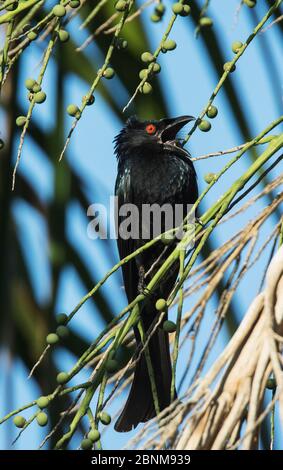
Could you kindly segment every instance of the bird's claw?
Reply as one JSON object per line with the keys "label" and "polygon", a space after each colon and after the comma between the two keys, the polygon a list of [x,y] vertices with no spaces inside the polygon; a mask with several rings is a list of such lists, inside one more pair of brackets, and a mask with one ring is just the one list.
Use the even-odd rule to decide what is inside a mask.
{"label": "bird's claw", "polygon": [[140,266],[139,269],[139,275],[138,290],[139,294],[146,296],[144,297],[149,297],[150,295],[150,291],[147,287],[145,283],[145,271],[144,266]]}

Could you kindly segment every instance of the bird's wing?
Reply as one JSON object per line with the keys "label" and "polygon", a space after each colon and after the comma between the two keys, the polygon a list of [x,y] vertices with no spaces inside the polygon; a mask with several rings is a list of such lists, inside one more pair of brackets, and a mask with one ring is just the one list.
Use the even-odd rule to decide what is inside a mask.
{"label": "bird's wing", "polygon": [[[117,197],[116,226],[118,230],[117,241],[120,258],[121,260],[133,252],[136,248],[134,241],[131,236],[125,240],[119,231],[120,224],[127,217],[119,215],[120,208],[124,204],[134,204],[134,199],[133,188],[131,182],[131,173],[129,168],[123,168],[118,171],[115,188],[115,194]],[[129,303],[137,296],[138,276],[138,271],[136,261],[137,260],[133,259],[123,265],[122,269],[125,288]]]}

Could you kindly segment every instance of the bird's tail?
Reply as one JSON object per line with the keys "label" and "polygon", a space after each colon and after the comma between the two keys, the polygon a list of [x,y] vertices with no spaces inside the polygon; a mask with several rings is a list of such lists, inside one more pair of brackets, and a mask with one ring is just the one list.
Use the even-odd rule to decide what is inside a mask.
{"label": "bird's tail", "polygon": [[[140,422],[145,422],[156,416],[150,380],[146,360],[143,352],[140,359],[136,365],[133,382],[131,388],[127,401],[122,412],[115,425],[115,430],[119,432],[126,432],[131,430],[137,426]],[[150,339],[148,346],[153,369],[158,398],[160,412],[170,404],[170,395],[172,375],[168,333],[159,327]],[[139,333],[135,331],[136,339],[140,342]],[[145,312],[145,318],[150,318],[149,312]]]}

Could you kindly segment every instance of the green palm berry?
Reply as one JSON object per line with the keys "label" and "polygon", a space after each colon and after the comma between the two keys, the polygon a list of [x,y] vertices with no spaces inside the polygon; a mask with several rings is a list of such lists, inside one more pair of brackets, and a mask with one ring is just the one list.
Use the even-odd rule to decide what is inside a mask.
{"label": "green palm berry", "polygon": [[111,417],[108,413],[104,412],[101,412],[99,416],[100,421],[105,425],[109,425],[111,422]]}
{"label": "green palm berry", "polygon": [[88,106],[92,105],[95,101],[95,99],[94,95],[90,95],[89,98],[86,94],[82,99],[83,104],[85,101],[87,106]]}
{"label": "green palm berry", "polygon": [[159,298],[161,299],[158,299],[155,305],[155,308],[159,311],[165,311],[167,308],[167,303],[165,299]]}
{"label": "green palm berry", "polygon": [[18,415],[14,417],[13,422],[15,426],[19,428],[23,428],[24,427],[26,423],[26,419],[22,416],[20,415]]}
{"label": "green palm berry", "polygon": [[48,417],[46,413],[42,412],[39,412],[36,417],[37,422],[39,425],[43,427],[47,425],[48,421]]}
{"label": "green palm berry", "polygon": [[188,5],[183,5],[183,9],[181,13],[180,12],[180,16],[185,17],[189,15],[191,11],[191,7]]}
{"label": "green palm berry", "polygon": [[169,320],[165,320],[167,321],[164,321],[163,326],[164,331],[169,332],[167,333],[175,332],[177,327],[175,323]]}
{"label": "green palm berry", "polygon": [[34,31],[30,31],[27,35],[28,39],[31,41],[35,40],[37,37],[38,36],[36,32]]}
{"label": "green palm berry", "polygon": [[151,62],[155,61],[155,57],[149,52],[143,52],[141,56],[141,60],[146,63],[151,63]]}
{"label": "green palm berry", "polygon": [[69,329],[65,326],[61,325],[59,326],[58,326],[56,330],[56,334],[61,338],[65,338],[69,336]]}
{"label": "green palm berry", "polygon": [[71,0],[69,4],[70,7],[73,8],[77,8],[79,7],[81,3],[80,0]]}
{"label": "green palm berry", "polygon": [[204,175],[204,179],[207,184],[209,184],[215,180],[216,176],[216,174],[211,172],[212,173],[208,173]]}
{"label": "green palm berry", "polygon": [[58,314],[56,317],[56,322],[59,324],[65,324],[67,322],[68,318],[68,316],[64,313],[60,313],[62,314]]}
{"label": "green palm berry", "polygon": [[68,374],[65,372],[61,372],[57,374],[57,378],[56,379],[58,384],[62,384],[61,385],[66,383],[69,379]]}
{"label": "green palm berry", "polygon": [[178,2],[179,3],[174,3],[172,6],[172,10],[174,14],[179,15],[183,10],[183,6],[182,4]]}
{"label": "green palm berry", "polygon": [[161,21],[161,16],[153,13],[150,18],[152,22],[158,23],[157,22]]}
{"label": "green palm berry", "polygon": [[211,105],[208,109],[206,113],[206,114],[209,118],[213,118],[212,119],[216,117],[218,113],[218,110],[216,106]]}
{"label": "green palm berry", "polygon": [[204,132],[206,132],[210,130],[211,128],[211,123],[209,121],[205,120],[201,120],[201,121],[198,125],[199,129]]}
{"label": "green palm berry", "polygon": [[76,115],[79,110],[78,106],[75,105],[75,104],[71,104],[67,106],[67,113],[71,116],[76,116]]}
{"label": "green palm berry", "polygon": [[1,138],[0,141],[0,150],[2,150],[4,148],[5,144],[3,140]]}
{"label": "green palm berry", "polygon": [[142,81],[145,77],[147,77],[148,74],[148,70],[146,69],[142,69],[139,73],[139,77]]}
{"label": "green palm berry", "polygon": [[26,121],[26,117],[24,116],[18,116],[16,119],[16,124],[18,127],[22,127],[25,123]]}
{"label": "green palm berry", "polygon": [[37,83],[36,82],[34,79],[30,78],[29,78],[25,80],[25,85],[28,90],[32,90],[33,86]]}
{"label": "green palm berry", "polygon": [[158,63],[154,63],[152,67],[152,71],[155,73],[159,73],[161,71],[161,67]]}
{"label": "green palm berry", "polygon": [[117,48],[118,49],[125,49],[127,48],[128,44],[127,40],[126,40],[122,38],[116,38],[115,45]]}
{"label": "green palm berry", "polygon": [[112,79],[114,77],[115,73],[114,69],[110,67],[106,68],[106,69],[103,74],[103,78],[104,77],[107,79]]}
{"label": "green palm berry", "polygon": [[112,373],[116,372],[119,368],[119,364],[117,360],[113,359],[108,359],[105,365],[105,368],[108,373]]}
{"label": "green palm berry", "polygon": [[39,104],[43,103],[46,99],[46,93],[42,91],[38,92],[37,92],[34,97],[35,102]]}
{"label": "green palm berry", "polygon": [[49,398],[45,396],[42,396],[38,398],[36,402],[38,407],[42,409],[47,407],[49,404]]}
{"label": "green palm berry", "polygon": [[121,41],[121,43],[120,47],[123,49],[126,49],[128,46],[128,41],[124,39]]}
{"label": "green palm berry", "polygon": [[256,0],[244,0],[244,3],[250,8],[254,8],[256,5]]}
{"label": "green palm berry", "polygon": [[156,15],[157,13],[159,16],[163,16],[165,12],[166,8],[164,4],[162,3],[158,4],[155,8]]}
{"label": "green palm berry", "polygon": [[64,6],[60,4],[58,4],[54,6],[52,10],[53,14],[58,17],[64,17],[66,13],[66,10]]}
{"label": "green palm berry", "polygon": [[33,94],[34,93],[39,93],[37,92],[41,91],[41,86],[37,83],[35,83],[32,89]]}
{"label": "green palm berry", "polygon": [[206,16],[202,17],[201,17],[199,21],[199,25],[202,27],[209,27],[213,25],[213,20],[209,17],[204,17]]}
{"label": "green palm berry", "polygon": [[6,6],[6,10],[9,11],[14,11],[18,6],[18,1],[15,1],[15,2],[11,4]]}
{"label": "green palm berry", "polygon": [[149,82],[145,82],[142,87],[142,90],[141,90],[143,94],[150,94],[152,91],[152,87],[150,83]]}
{"label": "green palm berry", "polygon": [[60,29],[58,33],[59,39],[62,43],[67,42],[69,40],[70,36],[68,32],[68,31],[61,29]]}
{"label": "green palm berry", "polygon": [[171,244],[172,241],[174,237],[173,238],[172,234],[162,234],[161,237],[161,242],[165,245],[167,245]]}
{"label": "green palm berry", "polygon": [[88,450],[92,449],[93,445],[93,442],[89,439],[87,438],[82,440],[80,445],[82,450]]}
{"label": "green palm berry", "polygon": [[223,67],[224,71],[230,71],[230,73],[234,72],[236,69],[236,67],[234,63],[232,66],[231,62],[226,62]]}
{"label": "green palm berry", "polygon": [[115,3],[115,8],[117,11],[122,12],[126,10],[127,6],[127,2],[124,0],[118,0],[116,4]]}
{"label": "green palm berry", "polygon": [[90,439],[93,442],[97,442],[100,438],[100,432],[98,431],[99,430],[93,429],[90,431],[89,432],[87,436],[89,440]]}
{"label": "green palm berry", "polygon": [[243,45],[244,44],[240,41],[234,41],[232,44],[232,51],[236,54],[237,54],[239,50]]}
{"label": "green palm berry", "polygon": [[168,40],[164,41],[162,45],[163,49],[168,50],[166,51],[173,50],[177,47],[177,45],[175,41],[171,39],[166,39]]}
{"label": "green palm berry", "polygon": [[276,387],[276,380],[274,378],[270,378],[267,380],[266,387],[267,388],[271,390],[274,390]]}
{"label": "green palm berry", "polygon": [[57,334],[53,333],[51,333],[47,335],[46,340],[47,344],[53,345],[59,342],[59,338]]}

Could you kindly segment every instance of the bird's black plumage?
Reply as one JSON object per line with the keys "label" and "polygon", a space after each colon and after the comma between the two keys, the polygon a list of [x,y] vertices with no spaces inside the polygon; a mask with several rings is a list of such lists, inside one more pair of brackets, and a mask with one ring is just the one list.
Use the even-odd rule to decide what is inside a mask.
{"label": "bird's black plumage", "polygon": [[[142,204],[171,204],[174,208],[176,204],[183,204],[183,218],[187,212],[187,205],[194,203],[198,195],[196,174],[188,153],[181,146],[176,139],[177,132],[187,123],[194,118],[183,116],[178,118],[147,121],[142,122],[135,118],[130,118],[120,133],[115,139],[115,150],[118,161],[118,173],[115,188],[115,193],[118,199],[118,210],[125,204],[133,204],[140,210],[135,222],[139,225],[138,238],[130,237],[126,239],[119,233],[118,238],[118,248],[121,259],[127,256],[149,240],[141,238],[147,231],[149,238],[153,238],[152,224],[142,220]],[[143,354],[136,366],[133,383],[126,404],[115,426],[116,431],[125,432],[150,419],[155,416],[155,412],[149,377],[145,358]],[[149,341],[149,350],[152,363],[160,408],[162,410],[170,404],[170,392],[172,376],[168,334],[159,326]],[[145,281],[147,285],[164,260],[164,256],[152,267],[156,261],[164,251],[164,246],[163,242],[158,242],[129,262],[123,265],[123,277],[127,296],[129,303],[138,295],[141,282],[141,273],[151,270]],[[171,269],[164,280],[147,300],[141,314],[141,318],[145,331],[148,331],[156,317],[155,301],[159,298],[167,298],[175,283],[178,273],[177,263]],[[166,258],[174,248],[174,242],[167,248]],[[118,229],[125,218],[120,215],[118,219]],[[140,336],[135,328],[136,341],[140,344]],[[141,232],[142,224],[147,224],[145,232]],[[161,231],[165,231],[165,226],[161,225]]]}

